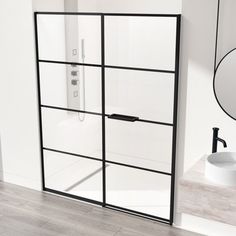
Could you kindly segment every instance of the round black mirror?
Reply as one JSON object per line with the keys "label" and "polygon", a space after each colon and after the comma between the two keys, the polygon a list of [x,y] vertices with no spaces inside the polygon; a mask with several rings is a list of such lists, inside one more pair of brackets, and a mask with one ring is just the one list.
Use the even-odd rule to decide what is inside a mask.
{"label": "round black mirror", "polygon": [[236,48],[235,48],[225,55],[221,60],[216,68],[213,83],[214,93],[217,101],[220,106],[227,115],[236,120]]}

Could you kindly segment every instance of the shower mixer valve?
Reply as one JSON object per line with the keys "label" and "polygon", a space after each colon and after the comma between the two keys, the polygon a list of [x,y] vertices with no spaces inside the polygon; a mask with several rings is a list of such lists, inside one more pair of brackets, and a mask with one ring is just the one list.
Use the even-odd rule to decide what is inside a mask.
{"label": "shower mixer valve", "polygon": [[73,76],[77,76],[78,75],[78,71],[71,71],[71,75]]}
{"label": "shower mixer valve", "polygon": [[77,85],[79,80],[75,79],[72,79],[71,82],[72,85]]}
{"label": "shower mixer valve", "polygon": [[[73,85],[77,85],[79,80],[78,79],[74,79],[74,77],[71,81],[72,86]],[[74,70],[72,71],[71,72],[71,76],[76,77],[74,76],[78,76],[78,71]]]}

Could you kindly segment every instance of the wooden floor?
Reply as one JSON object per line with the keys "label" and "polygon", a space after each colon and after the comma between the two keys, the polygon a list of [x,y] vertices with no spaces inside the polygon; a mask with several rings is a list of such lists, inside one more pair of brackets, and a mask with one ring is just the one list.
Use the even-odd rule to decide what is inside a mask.
{"label": "wooden floor", "polygon": [[171,227],[167,225],[143,219],[100,207],[91,205],[77,201],[56,196],[46,193],[36,191],[10,184],[0,182],[0,236],[39,236],[57,236],[61,235],[76,236],[152,236],[197,236],[197,234],[192,233]]}

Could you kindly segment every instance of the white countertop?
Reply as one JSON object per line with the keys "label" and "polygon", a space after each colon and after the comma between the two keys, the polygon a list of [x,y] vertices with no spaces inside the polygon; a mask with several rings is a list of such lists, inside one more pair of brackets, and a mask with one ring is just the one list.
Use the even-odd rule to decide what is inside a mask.
{"label": "white countertop", "polygon": [[208,219],[214,220],[233,225],[236,225],[236,187],[232,187],[220,185],[212,182],[205,178],[205,160],[206,156],[202,157],[191,169],[187,171],[181,179],[179,185],[179,193],[178,212],[183,213],[194,215]]}

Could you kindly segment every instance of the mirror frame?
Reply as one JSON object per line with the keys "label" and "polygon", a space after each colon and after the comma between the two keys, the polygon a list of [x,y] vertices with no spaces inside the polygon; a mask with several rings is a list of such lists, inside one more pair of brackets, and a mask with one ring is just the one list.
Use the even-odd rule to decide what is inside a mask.
{"label": "mirror frame", "polygon": [[217,97],[215,85],[215,82],[217,71],[221,64],[227,57],[229,54],[233,53],[236,49],[236,48],[234,48],[227,53],[225,55],[219,62],[216,67],[214,71],[213,84],[213,90],[215,98],[217,102],[220,107],[224,112],[226,114],[231,118],[236,121],[236,117],[234,117],[227,112],[221,104],[218,98]]}

